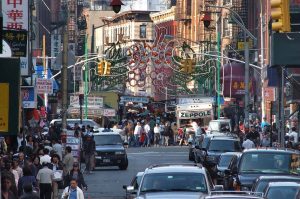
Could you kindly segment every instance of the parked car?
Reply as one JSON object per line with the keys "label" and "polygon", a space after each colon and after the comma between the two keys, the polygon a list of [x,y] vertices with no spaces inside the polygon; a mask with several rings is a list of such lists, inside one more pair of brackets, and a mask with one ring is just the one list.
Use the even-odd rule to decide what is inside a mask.
{"label": "parked car", "polygon": [[217,184],[221,184],[224,186],[224,190],[233,190],[233,183],[234,177],[233,173],[235,173],[237,169],[237,165],[242,153],[240,152],[227,152],[221,154],[219,161],[217,165]]}
{"label": "parked car", "polygon": [[94,138],[96,145],[96,151],[95,162],[96,166],[117,166],[122,170],[126,170],[128,166],[128,160],[126,150],[125,150],[123,141],[121,137],[118,133],[108,132],[106,133],[94,133]]}
{"label": "parked car", "polygon": [[123,185],[123,189],[125,189],[126,193],[126,199],[132,199],[136,198],[136,196],[142,177],[144,172],[138,172],[131,181],[130,185]]}
{"label": "parked car", "polygon": [[239,162],[234,184],[236,190],[240,190],[249,191],[252,187],[252,186],[255,181],[255,179],[263,175],[283,175],[296,176],[300,174],[300,168],[299,164],[300,158],[300,152],[295,150],[271,148],[262,148],[258,149],[252,149],[244,150]]}
{"label": "parked car", "polygon": [[300,184],[296,182],[270,182],[267,188],[266,189],[265,194],[264,196],[268,199],[284,199],[282,198],[291,199],[299,199],[296,197],[298,197],[300,190]]}
{"label": "parked car", "polygon": [[270,182],[295,182],[300,183],[300,176],[281,176],[273,175],[271,176],[261,176],[256,179],[255,182],[252,187],[252,192],[264,192],[264,191]]}
{"label": "parked car", "polygon": [[217,185],[214,186],[212,181],[206,169],[200,165],[182,164],[175,165],[175,164],[170,165],[166,164],[164,165],[153,165],[146,169],[142,178],[140,186],[136,197],[140,199],[145,198],[154,198],[158,199],[173,198],[195,198],[199,199],[199,198],[209,194],[214,190],[223,190],[223,186]]}

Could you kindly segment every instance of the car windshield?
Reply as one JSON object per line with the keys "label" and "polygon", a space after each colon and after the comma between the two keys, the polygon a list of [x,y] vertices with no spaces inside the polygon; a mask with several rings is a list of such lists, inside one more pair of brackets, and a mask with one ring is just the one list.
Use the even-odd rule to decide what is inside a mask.
{"label": "car windshield", "polygon": [[228,168],[229,165],[233,157],[233,155],[221,155],[218,165],[220,167],[224,167]]}
{"label": "car windshield", "polygon": [[140,190],[141,193],[151,192],[172,191],[179,191],[196,192],[200,192],[207,193],[207,188],[206,179],[204,175],[199,173],[179,173],[175,172],[177,173],[160,173],[148,174],[144,176]]}
{"label": "car windshield", "polygon": [[234,140],[211,140],[210,144],[209,145],[208,151],[213,151],[230,152],[241,151],[241,147],[238,141]]}
{"label": "car windshield", "polygon": [[94,138],[96,145],[116,145],[120,144],[121,145],[123,143],[121,138],[120,135],[103,135],[99,136],[94,136]]}
{"label": "car windshield", "polygon": [[277,199],[288,198],[292,199],[296,198],[297,194],[300,190],[298,186],[283,186],[285,187],[280,186],[276,187],[270,187],[267,193],[266,192],[266,197],[272,199]]}
{"label": "car windshield", "polygon": [[242,173],[258,173],[291,174],[299,174],[300,172],[299,162],[300,158],[299,159],[299,154],[281,153],[275,152],[262,152],[258,153],[254,152],[255,153],[244,153],[241,159],[239,167],[239,171]]}

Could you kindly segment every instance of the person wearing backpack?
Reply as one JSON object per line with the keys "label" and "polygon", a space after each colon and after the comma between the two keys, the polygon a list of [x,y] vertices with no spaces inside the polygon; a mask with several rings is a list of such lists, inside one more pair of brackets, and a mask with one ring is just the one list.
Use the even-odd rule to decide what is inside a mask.
{"label": "person wearing backpack", "polygon": [[70,182],[70,186],[66,187],[63,192],[61,199],[84,199],[84,195],[82,190],[77,186],[78,184],[77,185],[77,181],[76,179],[72,179]]}

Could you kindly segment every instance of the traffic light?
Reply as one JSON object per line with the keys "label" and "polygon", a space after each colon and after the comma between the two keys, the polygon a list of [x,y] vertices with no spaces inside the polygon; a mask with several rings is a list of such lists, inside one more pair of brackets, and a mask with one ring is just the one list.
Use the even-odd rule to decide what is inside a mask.
{"label": "traffic light", "polygon": [[84,94],[79,94],[79,105],[82,106],[84,101]]}
{"label": "traffic light", "polygon": [[286,32],[290,32],[291,30],[290,17],[290,13],[289,8],[290,4],[289,0],[271,0],[271,17],[273,21],[272,24],[272,29],[273,31]]}
{"label": "traffic light", "polygon": [[193,59],[187,58],[189,59],[185,59],[181,60],[181,65],[182,63],[181,70],[181,71],[185,73],[190,74],[195,72],[195,63]]}
{"label": "traffic light", "polygon": [[98,63],[98,67],[97,70],[98,68],[97,72],[99,76],[100,74],[100,76],[104,74],[104,69],[105,63],[106,62],[102,61]]}
{"label": "traffic light", "polygon": [[110,75],[111,73],[111,63],[106,61],[105,62],[104,75]]}

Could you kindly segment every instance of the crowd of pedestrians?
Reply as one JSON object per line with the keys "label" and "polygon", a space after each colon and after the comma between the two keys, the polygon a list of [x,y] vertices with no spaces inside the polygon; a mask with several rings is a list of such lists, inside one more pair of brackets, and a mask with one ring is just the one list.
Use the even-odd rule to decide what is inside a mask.
{"label": "crowd of pedestrians", "polygon": [[[60,198],[65,199],[84,199],[83,191],[88,189],[83,174],[80,169],[80,163],[75,160],[72,154],[72,147],[62,144],[61,134],[60,130],[53,126],[48,127],[44,126],[38,126],[31,128],[25,128],[20,131],[15,141],[4,138],[0,138],[0,147],[1,157],[0,161],[1,171],[1,199],[56,199]],[[86,129],[78,129],[74,136],[82,137],[83,142],[82,146],[87,152],[87,156],[94,152],[91,147],[91,134]],[[88,169],[92,169],[91,165]]]}

